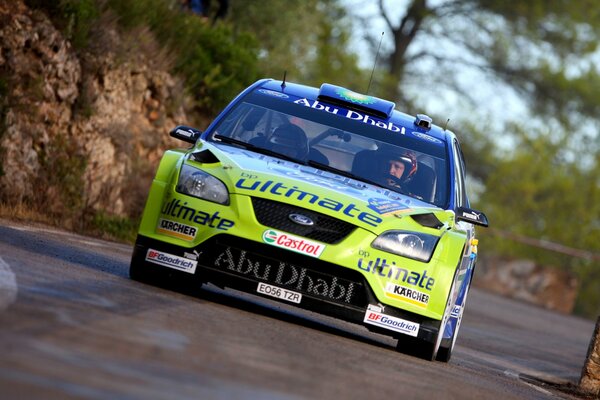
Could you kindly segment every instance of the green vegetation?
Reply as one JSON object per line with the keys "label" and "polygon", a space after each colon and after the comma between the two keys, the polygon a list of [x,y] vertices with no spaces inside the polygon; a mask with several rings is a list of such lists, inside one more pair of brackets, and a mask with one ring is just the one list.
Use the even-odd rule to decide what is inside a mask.
{"label": "green vegetation", "polygon": [[122,217],[117,217],[109,215],[103,212],[96,212],[92,214],[92,218],[87,227],[86,226],[86,231],[90,231],[99,236],[108,239],[113,239],[130,243],[134,243],[139,225],[139,219]]}
{"label": "green vegetation", "polygon": [[54,23],[72,43],[75,48],[85,48],[88,44],[90,30],[99,17],[99,8],[98,3],[94,0],[60,0],[56,1],[36,0],[26,0],[26,3],[32,8],[44,9]]}
{"label": "green vegetation", "polygon": [[600,213],[600,186],[598,180],[600,168],[597,160],[586,160],[576,156],[569,150],[571,137],[568,132],[538,135],[514,125],[516,143],[509,153],[499,153],[485,179],[485,190],[478,202],[493,223],[494,230],[487,231],[480,230],[484,251],[513,257],[531,259],[542,265],[565,269],[573,273],[580,283],[580,292],[576,307],[577,312],[590,316],[600,313],[600,293],[598,289],[599,276],[598,271],[599,260],[586,259],[551,251],[492,235],[497,230],[559,244],[574,249],[600,254],[600,245],[597,239],[600,235],[599,217]]}
{"label": "green vegetation", "polygon": [[174,72],[185,77],[186,87],[195,98],[200,112],[216,113],[245,87],[259,77],[256,63],[257,53],[256,41],[250,34],[242,32],[235,33],[229,24],[218,24],[213,26],[200,20],[197,16],[184,12],[179,8],[178,3],[161,0],[110,0],[106,2],[106,7],[118,15],[120,23],[126,30],[141,26],[148,26],[159,41],[171,51],[176,59]]}
{"label": "green vegetation", "polygon": [[149,27],[161,44],[166,46],[176,61],[172,72],[184,76],[187,90],[195,97],[199,113],[215,113],[234,97],[242,89],[258,78],[256,40],[248,33],[234,33],[230,25],[220,24],[213,26],[203,22],[196,16],[183,12],[175,2],[163,0],[110,0],[103,2],[92,0],[63,0],[56,2],[48,2],[41,0],[27,0],[31,7],[44,9],[57,25],[78,49],[84,48],[88,43],[93,24],[100,23],[102,13],[111,13],[117,16],[121,29],[130,30],[139,27]]}
{"label": "green vegetation", "polygon": [[37,208],[44,211],[53,216],[64,216],[70,219],[78,218],[84,204],[83,198],[84,182],[83,175],[87,161],[85,157],[75,143],[65,134],[54,136],[46,146],[38,150],[38,158],[41,168],[41,173],[37,178],[36,187],[43,188],[35,196],[33,200]]}

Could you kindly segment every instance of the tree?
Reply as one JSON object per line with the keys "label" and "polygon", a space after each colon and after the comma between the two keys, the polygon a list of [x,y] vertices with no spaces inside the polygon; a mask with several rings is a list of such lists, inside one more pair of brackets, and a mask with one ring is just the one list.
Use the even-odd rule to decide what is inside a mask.
{"label": "tree", "polygon": [[[598,48],[600,36],[600,5],[590,0],[536,0],[515,3],[498,0],[456,0],[450,1],[410,0],[399,15],[393,15],[391,3],[378,0],[376,16],[380,17],[391,34],[391,47],[381,55],[388,78],[381,78],[377,90],[384,97],[394,99],[408,107],[424,92],[440,96],[440,91],[447,87],[464,98],[471,98],[481,80],[507,85],[531,107],[532,112],[541,117],[552,118],[565,127],[578,128],[583,118],[594,118],[600,111],[597,94],[600,88],[600,77],[592,57]],[[374,52],[379,40],[379,32],[366,31],[366,36]],[[364,26],[375,17],[371,15],[356,16]],[[596,136],[587,140],[598,150],[600,145]],[[469,71],[470,79],[465,77],[465,70]]]}
{"label": "tree", "polygon": [[[566,151],[570,136],[565,132],[550,139],[549,135],[536,134],[518,127],[514,127],[516,142],[511,152],[496,158],[495,168],[491,170],[486,181],[486,189],[479,202],[485,205],[485,210],[494,227],[490,232],[480,232],[487,251],[515,257],[531,259],[543,265],[566,269],[579,277],[580,289],[575,311],[591,317],[600,313],[600,294],[598,290],[600,257],[600,161],[597,155],[592,165],[583,166]],[[508,234],[561,245],[549,247],[550,251],[503,238]],[[583,250],[566,255],[552,249],[552,247],[564,247]],[[505,234],[498,237],[494,232]]]}
{"label": "tree", "polygon": [[350,29],[352,20],[347,17],[346,10],[338,0],[311,0],[299,1],[277,0],[265,0],[258,2],[244,1],[232,3],[230,18],[233,25],[238,32],[249,32],[257,38],[260,48],[259,55],[260,69],[264,76],[281,79],[285,70],[289,80],[317,86],[324,82],[332,83],[353,88],[357,90],[366,88],[367,81],[365,73],[358,66],[358,57],[349,51]]}
{"label": "tree", "polygon": [[[508,2],[500,0],[407,0],[401,10],[392,7],[392,2],[378,0],[374,15],[356,16],[364,21],[378,17],[391,34],[388,46],[382,46],[383,73],[376,74],[375,91],[382,96],[395,99],[402,108],[414,113],[434,103],[431,99],[441,98],[442,110],[455,109],[463,116],[451,126],[461,137],[467,161],[467,169],[481,186],[474,205],[486,212],[494,229],[515,235],[553,242],[592,254],[593,258],[569,257],[508,240],[485,240],[486,251],[533,259],[540,263],[569,269],[579,276],[581,287],[577,310],[591,316],[598,312],[598,255],[600,250],[600,145],[596,116],[600,111],[600,74],[594,63],[600,37],[600,6],[589,0],[533,0],[525,2]],[[367,39],[374,52],[379,42],[379,31],[367,31]],[[525,109],[517,117],[509,116],[516,103]],[[507,100],[500,100],[501,107],[489,106],[507,93]],[[491,96],[487,99],[480,94],[486,85]]]}

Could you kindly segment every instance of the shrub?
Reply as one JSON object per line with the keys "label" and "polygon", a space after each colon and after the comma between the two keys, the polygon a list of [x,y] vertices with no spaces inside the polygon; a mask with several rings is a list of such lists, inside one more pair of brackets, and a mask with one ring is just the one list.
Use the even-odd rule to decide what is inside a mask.
{"label": "shrub", "polygon": [[83,48],[87,46],[91,26],[97,19],[99,15],[99,8],[96,0],[61,0],[57,1],[37,0],[26,0],[27,5],[31,8],[40,9],[44,10],[53,21],[57,28],[62,31],[65,37],[69,39],[75,48]]}
{"label": "shrub", "polygon": [[119,16],[119,24],[126,29],[133,29],[140,26],[148,26],[160,42],[170,50],[176,58],[174,72],[185,78],[186,88],[195,99],[197,108],[202,112],[215,113],[228,103],[238,92],[258,78],[257,61],[258,46],[256,41],[251,35],[244,33],[235,34],[228,24],[211,25],[194,15],[185,12],[171,2],[163,0],[108,0],[105,6]]}

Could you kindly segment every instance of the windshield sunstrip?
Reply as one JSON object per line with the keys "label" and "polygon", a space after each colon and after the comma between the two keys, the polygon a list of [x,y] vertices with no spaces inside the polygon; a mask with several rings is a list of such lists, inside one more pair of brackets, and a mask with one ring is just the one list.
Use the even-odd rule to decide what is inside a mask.
{"label": "windshield sunstrip", "polygon": [[[346,131],[351,132],[370,138],[407,148],[442,159],[446,159],[446,144],[436,138],[435,141],[427,140],[402,134],[402,128],[406,128],[389,121],[383,121],[373,116],[364,116],[362,121],[343,116],[340,114],[348,115],[349,112],[351,117],[358,112],[345,109],[338,106],[329,106],[340,110],[336,113],[316,110],[308,106],[293,102],[301,99],[293,96],[283,99],[250,92],[235,108],[242,106],[247,103],[256,105],[287,114]],[[381,124],[379,126],[364,122],[365,117],[370,121]],[[398,129],[398,132],[383,127],[383,123],[388,127]],[[230,115],[234,114],[236,110],[230,110]],[[310,104],[314,101],[309,100]]]}

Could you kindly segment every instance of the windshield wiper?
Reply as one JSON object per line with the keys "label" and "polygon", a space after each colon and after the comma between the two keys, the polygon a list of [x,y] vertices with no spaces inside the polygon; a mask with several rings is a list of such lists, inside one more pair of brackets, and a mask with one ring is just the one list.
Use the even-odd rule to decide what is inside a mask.
{"label": "windshield wiper", "polygon": [[382,184],[376,182],[354,174],[350,172],[338,169],[322,163],[313,160],[309,160],[307,164],[314,167],[318,168],[340,175],[354,179],[361,182],[382,187]]}
{"label": "windshield wiper", "polygon": [[271,156],[298,163],[305,164],[305,162],[278,152],[261,147],[257,146],[253,144],[230,137],[219,134],[216,134],[212,136],[219,141],[230,144],[234,144],[253,151],[259,153]]}
{"label": "windshield wiper", "polygon": [[245,148],[249,148],[254,149],[256,146],[247,142],[243,141],[227,136],[225,136],[220,134],[216,134],[212,137],[218,140],[216,141],[221,141],[230,144],[235,144]]}

